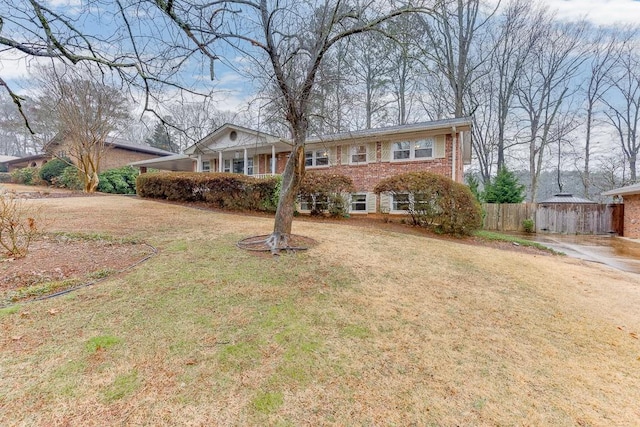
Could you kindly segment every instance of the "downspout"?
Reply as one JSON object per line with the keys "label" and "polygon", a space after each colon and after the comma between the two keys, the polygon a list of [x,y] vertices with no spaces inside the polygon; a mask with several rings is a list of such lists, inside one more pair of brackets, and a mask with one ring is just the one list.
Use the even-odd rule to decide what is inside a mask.
{"label": "downspout", "polygon": [[457,182],[458,182],[457,178],[456,157],[458,141],[456,128],[454,125],[452,128],[452,179]]}
{"label": "downspout", "polygon": [[223,172],[223,162],[222,151],[219,151],[218,154],[218,170],[219,172]]}

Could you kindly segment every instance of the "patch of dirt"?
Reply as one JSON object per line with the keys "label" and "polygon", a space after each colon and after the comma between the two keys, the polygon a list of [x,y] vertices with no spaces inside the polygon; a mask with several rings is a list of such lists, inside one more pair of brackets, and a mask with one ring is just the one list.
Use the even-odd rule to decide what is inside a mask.
{"label": "patch of dirt", "polygon": [[[27,256],[22,258],[0,258],[0,305],[5,301],[13,301],[28,288],[53,282],[66,282],[55,287],[56,292],[63,288],[77,286],[118,272],[138,262],[153,253],[153,248],[145,244],[133,243],[124,243],[106,240],[86,239],[79,237],[70,238],[63,235],[45,236],[31,242]],[[37,295],[28,294],[19,299],[28,299]]]}

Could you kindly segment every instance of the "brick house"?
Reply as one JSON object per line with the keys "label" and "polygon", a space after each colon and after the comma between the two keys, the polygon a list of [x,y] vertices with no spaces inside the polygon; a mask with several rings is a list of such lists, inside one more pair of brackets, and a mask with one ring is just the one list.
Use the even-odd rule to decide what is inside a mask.
{"label": "brick house", "polygon": [[629,238],[640,239],[640,183],[619,188],[603,193],[604,196],[613,196],[622,197],[624,204],[623,236]]}
{"label": "brick house", "polygon": [[[99,172],[106,170],[125,166],[133,162],[155,158],[173,155],[174,153],[148,146],[134,143],[123,139],[108,137],[106,141],[107,148],[101,159]],[[62,137],[57,135],[43,147],[44,154],[40,154],[16,159],[5,162],[9,172],[18,169],[28,167],[41,167],[55,156],[68,157],[75,162],[67,141]]]}
{"label": "brick house", "polygon": [[[380,180],[402,173],[416,171],[429,171],[446,176],[458,182],[463,182],[463,167],[471,161],[471,121],[468,117],[326,135],[307,139],[305,157],[307,170],[322,173],[338,173],[351,177],[357,192],[351,195],[351,213],[404,212],[403,207],[408,201],[399,196],[394,201],[393,196],[382,194],[379,201],[373,189]],[[208,172],[212,171],[238,173],[259,177],[269,176],[282,173],[291,149],[291,143],[283,138],[232,124],[226,124],[185,150],[183,154],[131,163],[143,172],[148,168],[178,171]],[[302,212],[310,207],[302,205]]]}

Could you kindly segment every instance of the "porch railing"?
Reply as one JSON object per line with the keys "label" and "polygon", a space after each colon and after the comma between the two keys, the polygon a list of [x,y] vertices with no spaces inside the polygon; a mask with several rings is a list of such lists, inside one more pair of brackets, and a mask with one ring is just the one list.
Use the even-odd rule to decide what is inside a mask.
{"label": "porch railing", "polygon": [[265,174],[254,174],[249,176],[259,179],[269,178],[274,176],[278,176],[281,174],[274,174],[269,173]]}

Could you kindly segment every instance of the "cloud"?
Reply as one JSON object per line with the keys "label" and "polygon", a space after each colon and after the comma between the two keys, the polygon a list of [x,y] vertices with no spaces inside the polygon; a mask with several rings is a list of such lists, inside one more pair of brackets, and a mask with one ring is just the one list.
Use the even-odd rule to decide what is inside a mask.
{"label": "cloud", "polygon": [[549,5],[553,10],[557,10],[556,18],[566,20],[577,20],[584,18],[595,24],[607,26],[614,26],[620,24],[637,24],[640,13],[640,1],[632,0],[545,0],[545,3]]}

